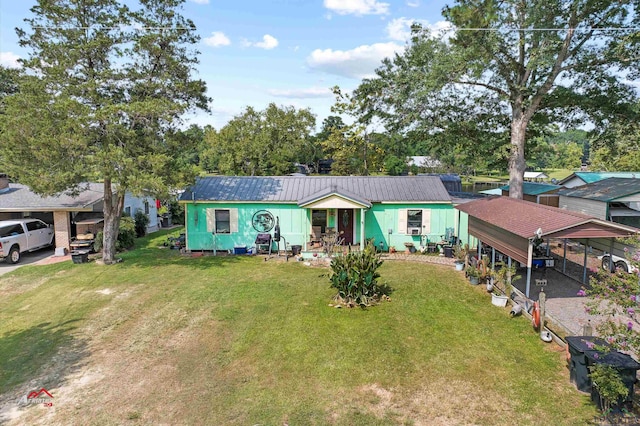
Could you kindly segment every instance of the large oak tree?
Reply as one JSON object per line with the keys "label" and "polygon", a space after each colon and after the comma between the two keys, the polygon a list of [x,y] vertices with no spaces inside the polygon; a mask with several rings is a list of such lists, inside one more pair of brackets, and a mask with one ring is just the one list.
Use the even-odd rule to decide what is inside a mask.
{"label": "large oak tree", "polygon": [[[626,114],[636,95],[626,81],[637,77],[638,55],[637,6],[637,2],[626,0],[617,1],[581,0],[458,0],[453,7],[446,7],[442,14],[452,26],[447,38],[416,25],[405,51],[383,62],[375,78],[365,80],[353,94],[362,101],[361,117],[374,114],[382,118],[387,128],[425,137],[455,131],[456,124],[461,122],[474,123],[482,133],[494,132],[496,136],[504,135],[502,146],[506,147],[510,172],[511,197],[522,198],[522,182],[525,169],[525,144],[529,133],[537,131],[552,122],[578,123],[607,121],[611,116]],[[494,146],[490,150],[501,153],[500,147]]]}
{"label": "large oak tree", "polygon": [[138,0],[135,9],[115,0],[41,0],[31,9],[32,17],[25,19],[28,29],[18,29],[20,44],[28,50],[28,57],[21,61],[26,75],[20,82],[20,93],[5,98],[5,113],[1,119],[3,165],[8,173],[40,194],[51,195],[62,192],[82,192],[84,182],[99,180],[104,181],[104,233],[103,256],[105,263],[113,263],[115,256],[115,245],[126,192],[161,194],[176,186],[182,186],[191,173],[185,162],[178,162],[172,150],[176,144],[168,140],[185,112],[194,108],[208,109],[205,82],[193,78],[198,52],[192,48],[199,41],[193,22],[179,14],[185,0]]}

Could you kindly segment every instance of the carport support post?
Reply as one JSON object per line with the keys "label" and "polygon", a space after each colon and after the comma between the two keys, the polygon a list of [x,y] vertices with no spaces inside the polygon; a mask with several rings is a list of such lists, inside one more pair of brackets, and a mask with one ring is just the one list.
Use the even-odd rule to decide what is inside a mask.
{"label": "carport support post", "polygon": [[526,289],[525,294],[528,299],[529,297],[530,291],[531,275],[532,267],[533,245],[533,241],[529,240],[528,250],[527,263]]}
{"label": "carport support post", "polygon": [[613,253],[614,239],[612,238],[610,239],[609,256],[609,272],[614,272],[615,268],[614,267],[613,258],[612,260]]}
{"label": "carport support post", "polygon": [[589,240],[588,237],[585,241],[584,251],[583,270],[583,277],[582,284],[585,284],[587,279],[587,255]]}
{"label": "carport support post", "polygon": [[[361,250],[364,250],[365,246],[365,236],[366,238],[365,231],[365,216],[366,210],[363,208],[361,208],[360,211],[361,212],[360,217],[360,228],[361,232],[360,237],[360,246]],[[374,243],[375,245],[375,240]]]}
{"label": "carport support post", "polygon": [[563,239],[564,244],[563,261],[563,266],[562,271],[564,275],[566,272],[566,267],[567,249],[567,238]]}

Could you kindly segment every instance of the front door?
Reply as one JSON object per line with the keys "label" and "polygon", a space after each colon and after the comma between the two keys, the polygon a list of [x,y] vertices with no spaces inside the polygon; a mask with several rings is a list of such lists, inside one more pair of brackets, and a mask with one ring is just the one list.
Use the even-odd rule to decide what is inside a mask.
{"label": "front door", "polygon": [[353,244],[354,224],[354,209],[338,209],[338,218],[337,216],[338,227],[337,228],[339,233],[341,233],[341,237],[344,238],[344,245]]}

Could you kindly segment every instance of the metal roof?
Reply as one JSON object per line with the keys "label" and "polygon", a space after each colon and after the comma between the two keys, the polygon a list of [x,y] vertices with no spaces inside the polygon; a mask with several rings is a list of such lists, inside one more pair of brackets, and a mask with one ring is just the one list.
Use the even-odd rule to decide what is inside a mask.
{"label": "metal roof", "polygon": [[547,179],[549,176],[543,172],[525,171],[523,177],[525,179]]}
{"label": "metal roof", "polygon": [[[625,236],[637,233],[638,229],[628,226],[603,220],[577,212],[538,204],[508,197],[489,197],[456,206],[457,209],[485,222],[489,223],[518,236],[524,238],[534,238],[539,227],[542,231],[542,236],[549,236],[558,237],[561,232],[563,238],[589,238],[617,236]],[[585,224],[595,224],[597,228],[603,227],[609,230],[602,230],[594,231],[592,236],[582,231],[579,236],[566,232],[569,228],[580,227],[585,228]]]}
{"label": "metal roof", "polygon": [[570,197],[574,197],[605,202],[609,202],[619,198],[635,194],[640,193],[640,179],[614,177],[616,178],[609,178],[577,187],[564,189],[558,192],[559,195]]}
{"label": "metal roof", "polygon": [[31,191],[29,187],[21,184],[11,183],[8,188],[0,192],[0,211],[44,211],[67,210],[73,211],[90,210],[95,203],[102,201],[104,194],[103,183],[88,183],[81,186],[85,190],[75,197],[63,193],[57,196],[41,196]]}
{"label": "metal roof", "polygon": [[[523,194],[528,195],[538,195],[558,190],[562,188],[562,186],[558,185],[544,183],[528,182],[523,182],[522,187]],[[510,185],[506,185],[501,187],[500,186],[500,190],[509,191]]]}
{"label": "metal roof", "polygon": [[451,203],[451,198],[439,177],[435,176],[310,176],[303,177],[291,176],[251,177],[227,176],[211,176],[197,179],[196,183],[182,194],[180,201],[267,202],[283,202],[296,203],[327,191],[327,193],[347,194],[352,198],[369,202],[440,202]]}
{"label": "metal roof", "polygon": [[591,183],[610,178],[614,177],[621,178],[640,178],[640,172],[575,172],[560,181],[560,185],[564,183],[575,177],[578,177],[586,183]]}

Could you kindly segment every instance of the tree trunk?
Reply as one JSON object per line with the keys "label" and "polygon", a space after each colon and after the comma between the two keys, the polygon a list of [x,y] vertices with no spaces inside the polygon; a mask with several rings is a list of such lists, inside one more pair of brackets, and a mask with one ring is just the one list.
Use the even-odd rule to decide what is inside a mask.
{"label": "tree trunk", "polygon": [[526,167],[525,154],[525,138],[528,121],[522,114],[514,108],[511,126],[511,150],[509,160],[509,171],[510,175],[509,184],[509,197],[523,200],[523,192],[522,188],[523,182],[523,178]]}
{"label": "tree trunk", "polygon": [[103,241],[103,261],[106,265],[115,263],[116,245],[119,229],[120,218],[124,204],[124,191],[119,191],[122,193],[114,194],[113,192],[110,179],[105,179],[104,186],[104,203],[103,210],[104,218]]}

